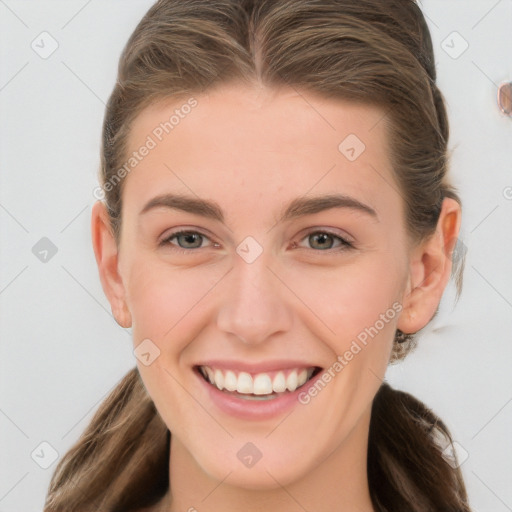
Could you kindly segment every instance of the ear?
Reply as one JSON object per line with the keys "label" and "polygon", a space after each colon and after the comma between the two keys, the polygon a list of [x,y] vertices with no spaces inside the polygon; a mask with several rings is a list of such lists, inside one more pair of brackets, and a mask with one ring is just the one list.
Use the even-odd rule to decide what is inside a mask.
{"label": "ear", "polygon": [[131,326],[131,316],[125,300],[125,289],[120,275],[118,269],[118,248],[112,230],[106,207],[103,202],[97,201],[93,206],[92,211],[91,226],[92,242],[101,282],[105,294],[110,303],[112,312],[117,323],[122,327],[127,328]]}
{"label": "ear", "polygon": [[403,297],[403,310],[400,316],[397,326],[403,333],[414,333],[425,327],[435,314],[446,286],[451,274],[452,264],[452,255],[456,244],[461,222],[461,209],[459,203],[451,198],[444,198],[435,233],[412,249],[410,264],[410,275],[408,285]]}

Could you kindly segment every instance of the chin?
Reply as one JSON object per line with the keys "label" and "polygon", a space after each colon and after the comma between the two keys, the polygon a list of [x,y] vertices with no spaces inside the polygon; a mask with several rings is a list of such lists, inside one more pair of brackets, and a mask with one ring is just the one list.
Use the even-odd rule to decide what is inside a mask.
{"label": "chin", "polygon": [[308,468],[312,469],[316,464],[313,460],[309,463],[302,445],[294,448],[288,446],[288,451],[283,454],[283,447],[263,439],[260,444],[256,439],[254,443],[261,446],[261,452],[257,451],[256,447],[245,440],[241,442],[237,440],[229,447],[224,446],[223,452],[215,454],[211,459],[211,448],[205,447],[199,453],[208,454],[206,461],[200,457],[195,459],[204,472],[213,480],[244,489],[258,491],[277,489],[299,480],[308,473]]}
{"label": "chin", "polygon": [[234,468],[227,465],[220,467],[216,466],[213,470],[208,472],[214,479],[235,487],[255,491],[267,491],[277,489],[290,484],[300,479],[300,476],[297,471],[285,470],[278,465],[274,466],[270,464],[263,465],[261,460],[257,465],[251,468],[246,468],[240,465]]}

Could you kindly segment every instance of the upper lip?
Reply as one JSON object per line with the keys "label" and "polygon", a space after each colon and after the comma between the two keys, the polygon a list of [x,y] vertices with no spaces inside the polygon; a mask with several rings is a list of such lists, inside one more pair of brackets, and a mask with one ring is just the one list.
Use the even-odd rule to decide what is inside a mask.
{"label": "upper lip", "polygon": [[320,366],[308,362],[285,359],[250,363],[246,361],[234,360],[219,360],[206,360],[194,365],[198,367],[205,366],[216,369],[231,370],[238,370],[253,374],[282,370],[300,368],[316,368]]}

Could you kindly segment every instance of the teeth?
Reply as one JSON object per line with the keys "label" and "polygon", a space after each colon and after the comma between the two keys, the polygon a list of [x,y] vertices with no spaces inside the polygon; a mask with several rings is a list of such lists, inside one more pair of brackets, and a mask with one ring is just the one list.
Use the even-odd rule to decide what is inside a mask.
{"label": "teeth", "polygon": [[238,380],[236,389],[238,393],[242,393],[246,394],[253,393],[253,380],[250,374],[245,372],[241,372],[238,377]]}
{"label": "teeth", "polygon": [[211,380],[211,383],[214,384],[221,390],[224,388],[224,377],[223,373],[219,370],[218,369],[214,371],[213,380]]}
{"label": "teeth", "polygon": [[297,388],[298,382],[297,372],[296,371],[292,371],[288,376],[286,379],[286,384],[287,388],[289,391],[293,391]]}
{"label": "teeth", "polygon": [[260,373],[254,376],[246,372],[239,372],[238,375],[232,370],[225,371],[218,369],[213,369],[207,366],[200,367],[201,372],[209,382],[220,390],[224,390],[250,396],[244,396],[244,398],[257,399],[264,399],[278,393],[282,393],[288,391],[292,392],[307,382],[314,372],[314,368],[310,368],[294,369],[288,372],[284,371],[279,371],[274,374],[273,379],[268,373]]}
{"label": "teeth", "polygon": [[286,389],[286,379],[283,372],[281,371],[276,374],[272,383],[273,390],[276,392],[284,392]]}
{"label": "teeth", "polygon": [[212,369],[208,367],[205,367],[205,369],[206,375],[210,382],[210,383],[214,383],[214,374]]}
{"label": "teeth", "polygon": [[297,387],[298,387],[302,386],[308,379],[308,370],[304,369],[299,373],[298,372],[297,382],[298,380]]}
{"label": "teeth", "polygon": [[[237,388],[237,382],[238,380],[234,372],[230,371],[227,371],[225,375],[224,386],[228,391],[235,391]],[[212,383],[216,385],[216,382]]]}
{"label": "teeth", "polygon": [[269,376],[265,374],[259,374],[254,378],[253,389],[252,393],[256,395],[261,395],[272,394],[273,390],[272,382]]}

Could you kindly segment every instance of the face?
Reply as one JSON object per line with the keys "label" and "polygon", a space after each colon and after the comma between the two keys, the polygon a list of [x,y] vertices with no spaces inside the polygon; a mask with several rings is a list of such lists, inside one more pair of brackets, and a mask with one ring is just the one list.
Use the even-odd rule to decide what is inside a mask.
{"label": "face", "polygon": [[125,303],[131,317],[135,347],[144,342],[145,361],[137,361],[144,384],[171,433],[176,453],[187,454],[195,468],[220,481],[229,473],[231,483],[255,489],[268,488],[298,480],[335,453],[350,453],[350,443],[367,438],[371,403],[385,373],[408,278],[408,246],[403,205],[391,167],[382,110],[284,89],[279,91],[227,84],[208,94],[195,96],[186,108],[187,100],[162,102],[142,112],[132,126],[128,153],[146,153],[125,178],[119,260]]}

